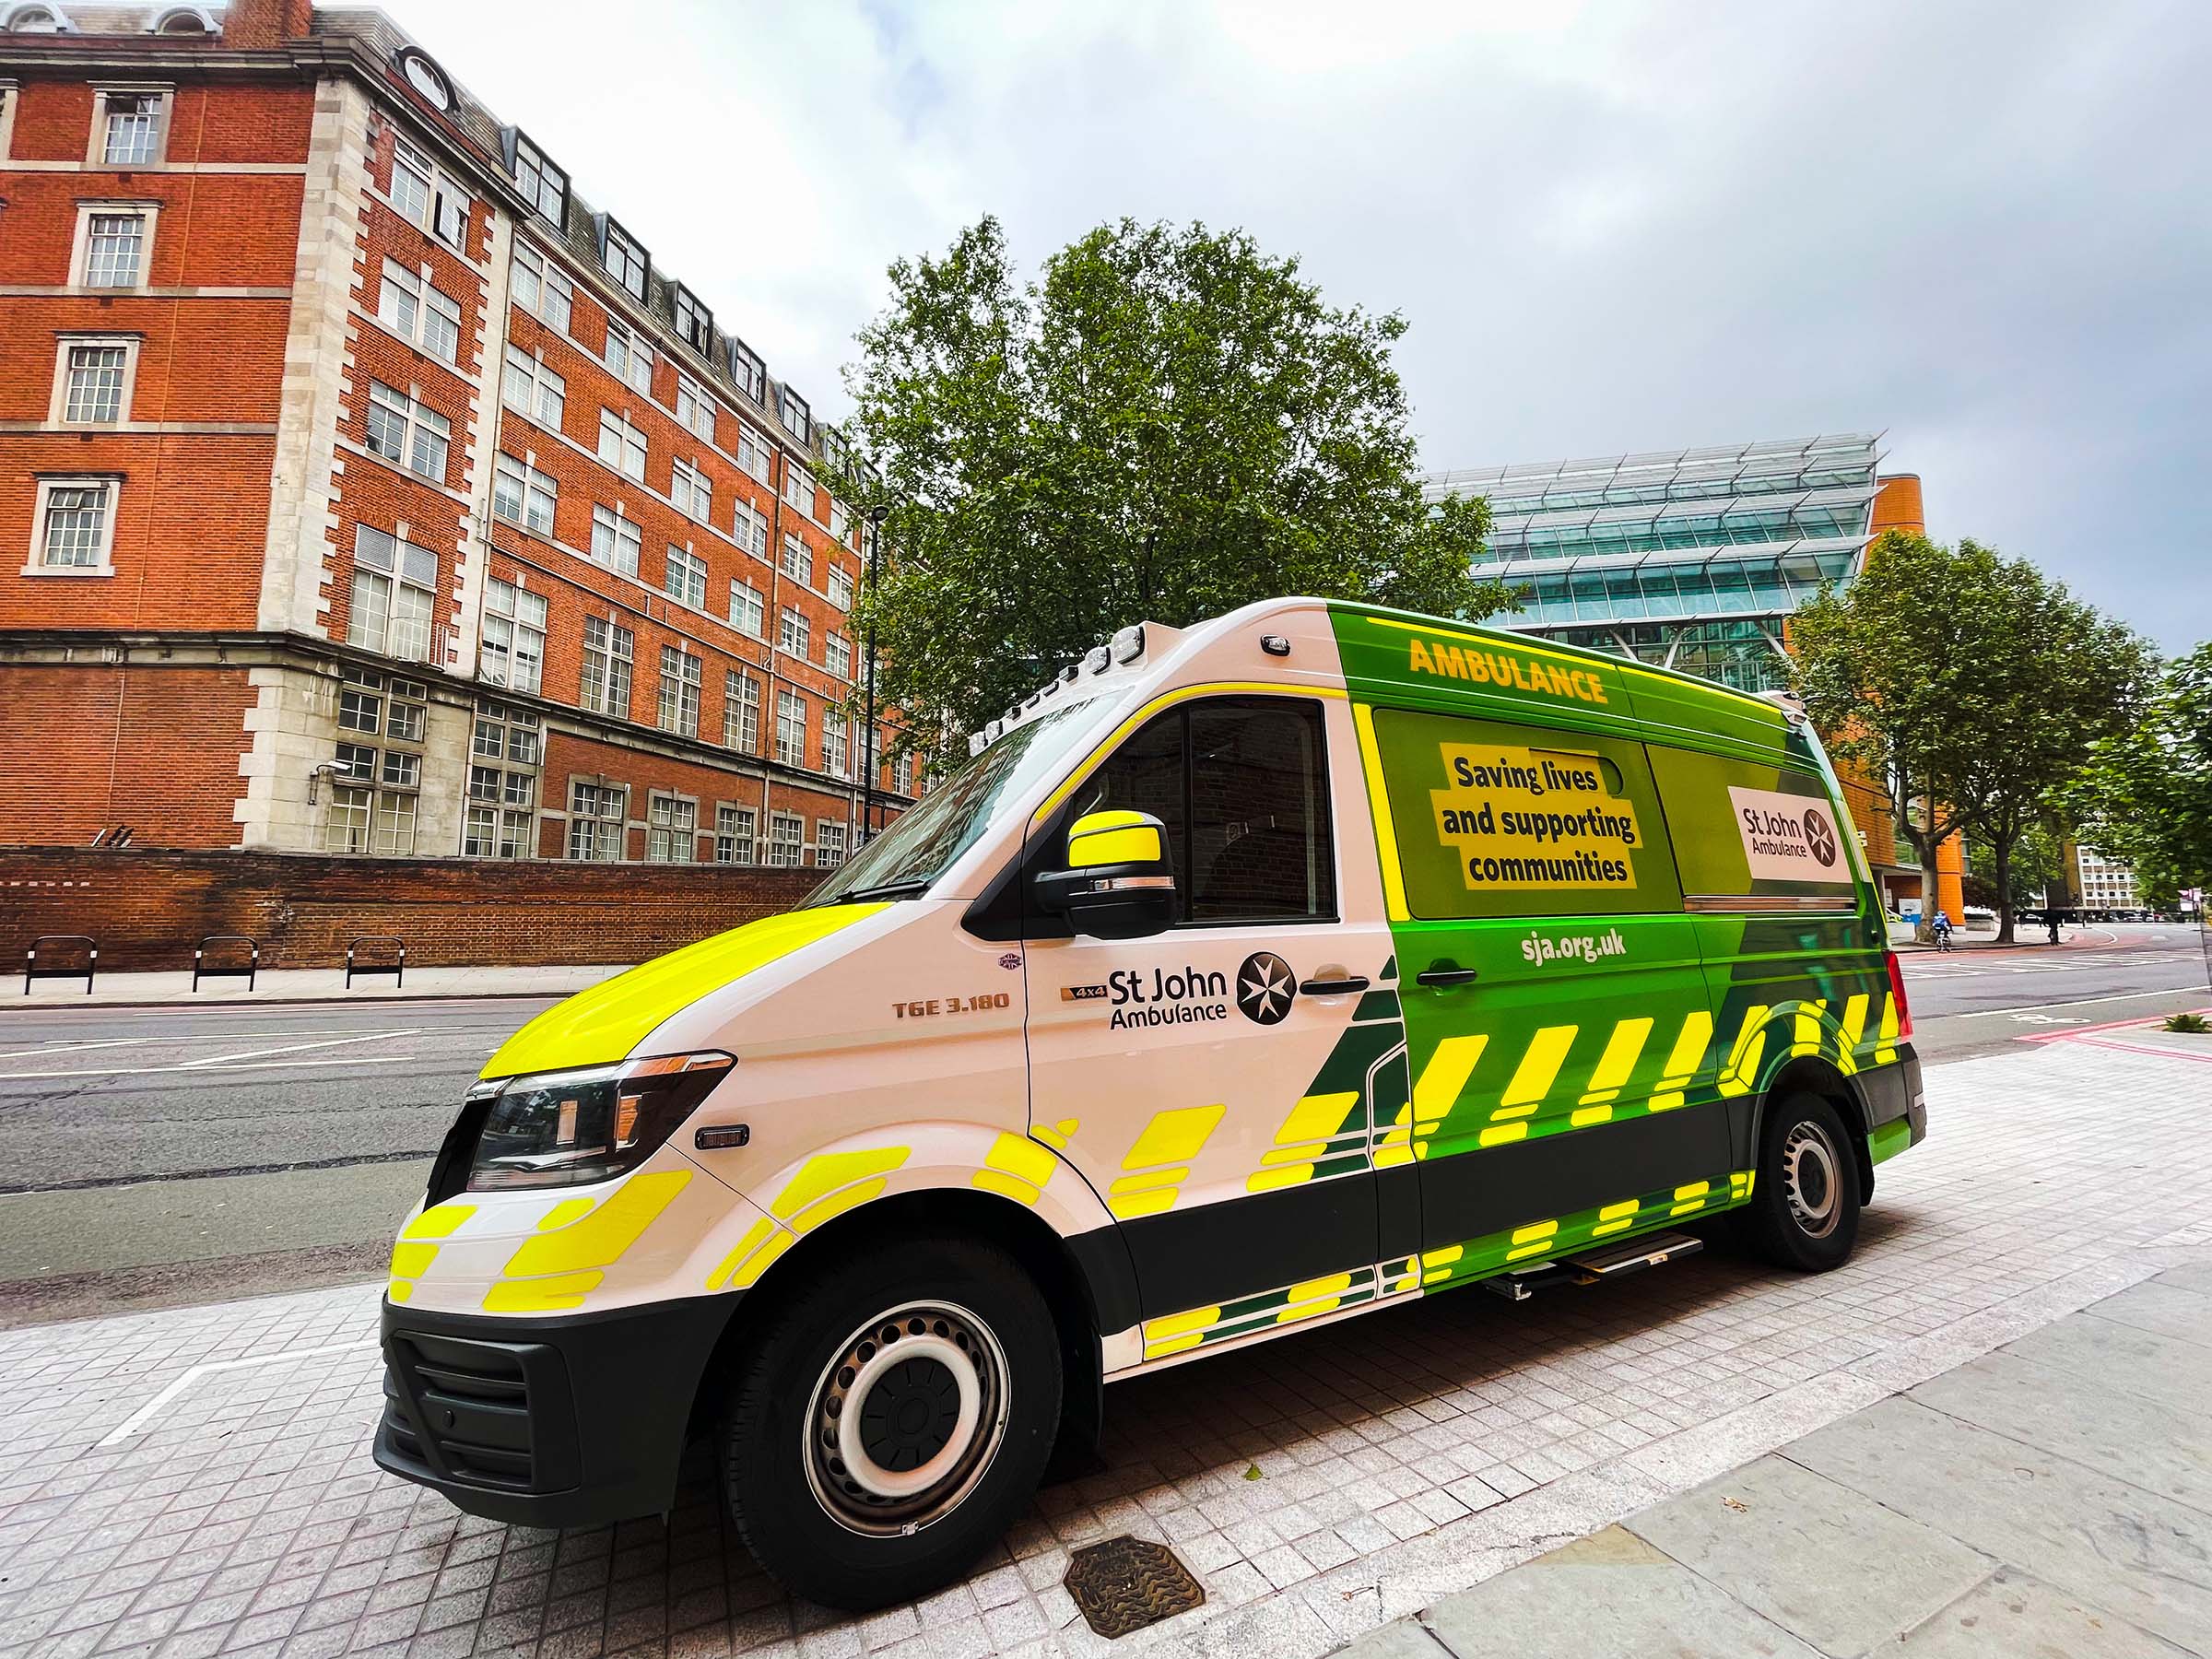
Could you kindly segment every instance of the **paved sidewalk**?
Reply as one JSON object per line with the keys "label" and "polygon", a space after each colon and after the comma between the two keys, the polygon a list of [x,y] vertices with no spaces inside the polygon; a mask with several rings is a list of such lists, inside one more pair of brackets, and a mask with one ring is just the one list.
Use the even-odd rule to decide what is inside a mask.
{"label": "paved sidewalk", "polygon": [[1807,1436],[1700,1488],[1524,1564],[1352,1643],[1342,1659],[1477,1659],[1699,1653],[1840,1658],[1880,1653],[1906,1659],[2041,1654],[2084,1659],[2212,1651],[2212,1258],[2168,1272]]}
{"label": "paved sidewalk", "polygon": [[[1319,1656],[1576,1538],[1646,1511],[2165,1271],[2212,1256],[2212,1074],[2183,1055],[2059,1040],[1930,1071],[1931,1139],[1883,1171],[1854,1262],[1818,1279],[1780,1274],[1721,1248],[1629,1281],[1512,1304],[1474,1290],[1313,1331],[1116,1387],[1100,1472],[1051,1488],[970,1580],[922,1603],[854,1620],[789,1601],[753,1567],[725,1525],[709,1468],[692,1465],[672,1519],[558,1535],[481,1522],[372,1468],[367,1452],[380,1401],[373,1286],[13,1330],[0,1344],[0,1655],[773,1655],[777,1659],[977,1659],[985,1653]],[[1071,1548],[1124,1532],[1169,1544],[1203,1583],[1204,1606],[1110,1645],[1088,1630],[1060,1583]],[[1975,1547],[2061,1585],[2049,1564],[1993,1544]],[[2175,1561],[2175,1595],[2205,1571]]]}
{"label": "paved sidewalk", "polygon": [[439,967],[408,965],[402,985],[395,986],[389,973],[362,977],[348,990],[344,968],[263,970],[251,992],[241,979],[205,980],[194,994],[190,971],[100,972],[88,995],[81,980],[34,980],[25,995],[19,959],[12,983],[0,970],[0,1008],[36,1006],[83,1007],[137,1005],[263,1004],[293,1001],[377,1001],[481,996],[564,996],[626,971],[621,965]]}

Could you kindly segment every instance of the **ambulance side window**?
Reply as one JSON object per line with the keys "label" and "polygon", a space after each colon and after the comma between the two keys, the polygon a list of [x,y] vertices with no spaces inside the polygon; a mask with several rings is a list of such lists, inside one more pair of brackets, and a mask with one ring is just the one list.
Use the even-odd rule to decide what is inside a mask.
{"label": "ambulance side window", "polygon": [[1129,808],[1153,814],[1167,826],[1170,855],[1177,877],[1182,922],[1188,924],[1335,920],[1336,912],[1324,729],[1319,706],[1303,699],[1215,699],[1163,712],[1131,736],[1077,793],[1079,812]]}

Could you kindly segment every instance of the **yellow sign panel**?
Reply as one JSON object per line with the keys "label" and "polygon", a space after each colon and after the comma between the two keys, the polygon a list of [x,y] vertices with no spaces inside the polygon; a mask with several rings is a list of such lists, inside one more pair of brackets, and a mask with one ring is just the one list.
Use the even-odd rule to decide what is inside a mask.
{"label": "yellow sign panel", "polygon": [[1430,792],[1439,842],[1454,850],[1468,890],[1557,888],[1633,889],[1637,884],[1632,852],[1644,844],[1632,803],[1612,793],[1602,759],[1592,753],[1501,746],[1445,743],[1439,747],[1447,787]]}

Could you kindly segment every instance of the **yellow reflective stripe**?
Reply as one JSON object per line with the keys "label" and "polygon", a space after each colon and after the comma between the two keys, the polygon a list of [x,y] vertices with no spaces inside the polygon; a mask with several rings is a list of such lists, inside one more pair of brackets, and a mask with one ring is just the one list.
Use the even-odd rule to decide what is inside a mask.
{"label": "yellow reflective stripe", "polygon": [[1877,1064],[1889,1064],[1896,1060],[1895,1044],[1900,1035],[1900,1024],[1895,995],[1885,993],[1883,1011],[1880,1021],[1876,1053]]}
{"label": "yellow reflective stripe", "polygon": [[1211,695],[1262,695],[1344,699],[1348,694],[1339,687],[1285,684],[1281,682],[1251,682],[1223,681],[1198,684],[1172,689],[1155,697],[1127,717],[1093,748],[1041,806],[1030,820],[1032,828],[1041,824],[1124,739],[1155,713],[1186,700]]}
{"label": "yellow reflective stripe", "polygon": [[1370,705],[1354,703],[1352,710],[1371,817],[1376,830],[1387,918],[1393,922],[1409,919],[1394,825],[1382,774]]}
{"label": "yellow reflective stripe", "polygon": [[1121,1164],[1125,1171],[1159,1164],[1186,1163],[1196,1156],[1226,1112],[1226,1104],[1217,1103],[1205,1106],[1168,1109],[1155,1113]]}
{"label": "yellow reflective stripe", "polygon": [[477,1206],[453,1203],[443,1203],[424,1211],[406,1225],[399,1236],[406,1240],[439,1239],[448,1237],[477,1212]]}
{"label": "yellow reflective stripe", "polygon": [[1618,1023],[1581,1099],[1583,1105],[1594,1105],[1616,1098],[1635,1066],[1654,1023],[1650,1017],[1623,1019]]}
{"label": "yellow reflective stripe", "polygon": [[707,1278],[706,1285],[709,1289],[719,1289],[728,1281],[733,1274],[775,1230],[773,1223],[762,1218],[755,1221]]}
{"label": "yellow reflective stripe", "polygon": [[1160,1187],[1172,1187],[1186,1178],[1190,1171],[1186,1165],[1147,1171],[1117,1178],[1110,1184],[1109,1193],[1115,1195],[1143,1192]]}
{"label": "yellow reflective stripe", "polygon": [[484,1311],[495,1312],[528,1312],[568,1310],[582,1306],[585,1294],[604,1281],[604,1274],[596,1271],[570,1273],[555,1277],[517,1280],[504,1279],[490,1285],[482,1301]]}
{"label": "yellow reflective stripe", "polygon": [[1859,1048],[1863,1041],[1868,1005],[1867,994],[1855,994],[1848,999],[1841,1020],[1839,1051],[1841,1069],[1848,1076],[1853,1074],[1857,1068]]}
{"label": "yellow reflective stripe", "polygon": [[789,1231],[778,1231],[734,1272],[728,1282],[732,1288],[745,1288],[755,1283],[773,1262],[795,1242],[796,1235]]}
{"label": "yellow reflective stripe", "polygon": [[394,1243],[391,1253],[389,1269],[391,1277],[396,1279],[411,1279],[420,1277],[437,1254],[439,1246],[432,1242],[401,1242]]}
{"label": "yellow reflective stripe", "polygon": [[1666,1060],[1657,1091],[1649,1103],[1649,1111],[1656,1112],[1677,1108],[1686,1103],[1683,1091],[1697,1073],[1711,1041],[1713,1029],[1712,1016],[1705,1010],[1694,1010],[1687,1016]]}
{"label": "yellow reflective stripe", "polygon": [[1118,864],[1159,862],[1164,856],[1159,829],[1147,825],[1119,829],[1093,829],[1085,818],[1069,832],[1065,858],[1070,870]]}
{"label": "yellow reflective stripe", "polygon": [[1524,1139],[1529,1129],[1525,1121],[1493,1124],[1481,1130],[1478,1136],[1478,1145],[1484,1147]]}
{"label": "yellow reflective stripe", "polygon": [[1539,1029],[1534,1036],[1501,1099],[1502,1109],[1527,1103],[1540,1103],[1552,1087],[1561,1065],[1579,1030],[1579,1026],[1555,1026]]}
{"label": "yellow reflective stripe", "polygon": [[1826,1010],[1826,998],[1799,1003],[1794,1017],[1794,1039],[1792,1049],[1794,1055],[1816,1054],[1819,1052],[1822,1030],[1820,1016]]}
{"label": "yellow reflective stripe", "polygon": [[590,1211],[595,1202],[587,1196],[566,1199],[555,1206],[535,1224],[538,1231],[548,1231],[570,1224]]}
{"label": "yellow reflective stripe", "polygon": [[1353,1277],[1348,1271],[1292,1286],[1287,1294],[1287,1305],[1277,1312],[1276,1321],[1278,1324],[1318,1316],[1335,1310],[1342,1303],[1342,1294],[1351,1287]]}
{"label": "yellow reflective stripe", "polygon": [[1218,1305],[1194,1309],[1145,1322],[1144,1334],[1147,1339],[1162,1338],[1204,1330],[1218,1323],[1221,1311]]}
{"label": "yellow reflective stripe", "polygon": [[1749,1091],[1763,1053],[1766,1035],[1761,1028],[1769,1010],[1768,1006],[1755,1006],[1747,1010],[1728,1060],[1719,1077],[1719,1090],[1724,1096],[1738,1096]]}
{"label": "yellow reflective stripe", "polygon": [[855,1181],[884,1175],[904,1164],[912,1150],[903,1146],[815,1155],[807,1159],[768,1207],[778,1219],[788,1220],[829,1194]]}
{"label": "yellow reflective stripe", "polygon": [[1614,1108],[1608,1104],[1576,1109],[1571,1113],[1570,1122],[1571,1127],[1581,1127],[1609,1121],[1614,1114]]}
{"label": "yellow reflective stripe", "polygon": [[1274,1136],[1277,1147],[1291,1147],[1309,1143],[1324,1143],[1341,1132],[1347,1117],[1360,1098],[1356,1090],[1302,1097],[1293,1107]]}
{"label": "yellow reflective stripe", "polygon": [[1064,1150],[1068,1142],[1080,1127],[1080,1119],[1070,1118],[1060,1120],[1053,1124],[1034,1125],[1031,1132],[1035,1138],[1055,1150]]}
{"label": "yellow reflective stripe", "polygon": [[1461,1259],[1465,1252],[1464,1245],[1454,1244],[1435,1250],[1423,1253],[1420,1258],[1422,1265],[1430,1267],[1448,1265]]}
{"label": "yellow reflective stripe", "polygon": [[1487,1034],[1445,1037],[1438,1045],[1414,1086],[1412,1104],[1415,1124],[1431,1124],[1446,1115],[1459,1098],[1473,1069],[1487,1047]]}
{"label": "yellow reflective stripe", "polygon": [[1515,1229],[1511,1235],[1511,1243],[1520,1244],[1548,1238],[1556,1234],[1559,1229],[1558,1219],[1549,1219]]}
{"label": "yellow reflective stripe", "polygon": [[573,1272],[615,1264],[689,1182],[692,1174],[687,1170],[652,1171],[632,1176],[583,1218],[556,1231],[540,1233],[524,1241],[504,1268],[510,1278]]}

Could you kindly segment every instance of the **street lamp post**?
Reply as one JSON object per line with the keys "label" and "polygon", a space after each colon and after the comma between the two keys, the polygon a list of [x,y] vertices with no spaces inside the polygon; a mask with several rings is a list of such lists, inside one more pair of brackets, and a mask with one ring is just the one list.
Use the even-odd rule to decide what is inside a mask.
{"label": "street lamp post", "polygon": [[888,512],[882,504],[868,509],[869,544],[866,576],[871,611],[865,641],[865,723],[864,739],[865,762],[861,844],[865,844],[874,834],[874,798],[878,768],[876,707],[876,682],[877,662],[873,605],[879,567],[881,526]]}

